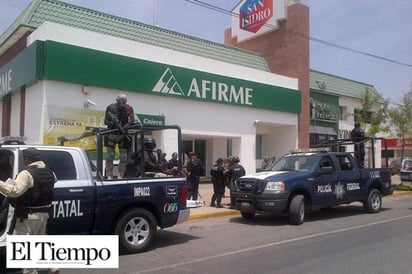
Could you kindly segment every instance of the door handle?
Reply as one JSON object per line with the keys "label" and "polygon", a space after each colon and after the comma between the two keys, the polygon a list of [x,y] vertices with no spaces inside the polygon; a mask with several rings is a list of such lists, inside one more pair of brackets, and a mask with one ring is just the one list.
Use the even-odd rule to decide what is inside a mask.
{"label": "door handle", "polygon": [[69,189],[69,192],[74,193],[82,193],[86,191],[83,189]]}

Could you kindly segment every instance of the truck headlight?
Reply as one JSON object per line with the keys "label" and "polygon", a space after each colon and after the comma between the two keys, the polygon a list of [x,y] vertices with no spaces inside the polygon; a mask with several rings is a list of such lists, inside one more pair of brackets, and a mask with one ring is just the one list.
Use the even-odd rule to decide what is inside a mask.
{"label": "truck headlight", "polygon": [[278,182],[267,182],[266,187],[265,185],[265,190],[278,191],[284,191],[285,189],[285,183],[283,182],[276,181]]}

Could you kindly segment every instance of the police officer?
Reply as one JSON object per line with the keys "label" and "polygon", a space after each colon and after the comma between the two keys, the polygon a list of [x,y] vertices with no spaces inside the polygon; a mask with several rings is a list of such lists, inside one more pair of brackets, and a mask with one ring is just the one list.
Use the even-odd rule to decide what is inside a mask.
{"label": "police officer", "polygon": [[223,158],[217,158],[217,159],[210,171],[213,187],[213,193],[210,206],[214,207],[215,206],[218,208],[222,208],[221,201],[224,193],[225,187],[225,181],[226,177],[224,171],[224,164],[223,166],[224,161]]}
{"label": "police officer", "polygon": [[[38,150],[34,148],[23,149],[23,156],[25,167],[17,176],[15,180],[9,178],[6,182],[0,181],[0,191],[7,196],[13,198],[12,203],[15,207],[15,216],[16,220],[13,233],[17,235],[45,235],[47,222],[49,217],[49,213],[53,196],[53,189],[54,185],[57,180],[55,175],[51,169],[40,159],[40,154]],[[36,269],[25,269],[22,273],[37,273]],[[58,269],[52,269],[50,273],[57,273]]]}
{"label": "police officer", "polygon": [[162,172],[162,166],[159,162],[157,156],[155,152],[156,144],[155,139],[152,137],[148,137],[144,139],[144,154],[145,172],[153,172],[157,173],[158,172]]}
{"label": "police officer", "polygon": [[186,171],[188,186],[188,199],[197,200],[199,192],[198,193],[200,178],[200,176],[202,176],[204,172],[204,168],[202,163],[197,157],[196,153],[194,152],[190,152],[189,155],[189,159],[186,167]]}
{"label": "police officer", "polygon": [[128,154],[131,144],[130,139],[127,135],[127,126],[128,126],[135,121],[133,108],[127,104],[127,96],[124,94],[119,94],[116,100],[116,103],[110,104],[106,109],[105,119],[104,123],[108,126],[109,129],[118,130],[110,133],[105,141],[105,144],[107,148],[106,169],[106,175],[108,179],[113,179],[113,161],[115,157],[115,148],[117,144],[120,152],[119,159],[120,157],[118,177],[119,179],[123,178],[128,160]]}
{"label": "police officer", "polygon": [[168,161],[167,170],[168,168],[168,173],[174,176],[178,175],[179,165],[178,154],[175,152],[172,153],[172,158]]}
{"label": "police officer", "polygon": [[357,160],[360,168],[364,168],[365,152],[364,143],[358,143],[361,141],[365,139],[365,134],[363,130],[362,130],[359,122],[355,122],[354,129],[351,131],[350,136],[351,134],[351,139],[355,142],[354,149],[354,153],[355,157]]}
{"label": "police officer", "polygon": [[239,178],[245,175],[245,171],[244,167],[240,164],[240,158],[237,156],[233,156],[231,161],[232,163],[229,169],[228,175],[230,183],[230,194],[231,204],[231,208],[234,208],[235,204],[234,198],[233,197],[232,192],[235,186],[235,181]]}

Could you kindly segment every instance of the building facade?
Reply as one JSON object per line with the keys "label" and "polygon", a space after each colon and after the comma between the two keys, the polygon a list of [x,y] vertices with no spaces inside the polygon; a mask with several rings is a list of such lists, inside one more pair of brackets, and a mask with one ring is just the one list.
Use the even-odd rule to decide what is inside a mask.
{"label": "building facade", "polygon": [[[344,137],[353,126],[353,119],[342,120],[342,111],[351,114],[360,103],[359,98],[364,86],[371,86],[309,69],[309,9],[298,1],[284,0],[259,0],[260,6],[247,7],[248,1],[241,1],[234,10],[240,17],[233,17],[232,28],[225,30],[225,45],[212,42],[54,0],[34,0],[0,38],[0,62],[1,136],[26,136],[28,143],[59,144],[59,137],[80,135],[87,127],[103,127],[104,112],[107,105],[113,103],[119,93],[125,93],[141,122],[151,124],[177,124],[182,128],[184,153],[196,152],[208,169],[216,158],[238,155],[247,172],[255,171],[264,156],[279,157],[291,149],[304,148],[326,139]],[[158,147],[170,156],[176,150],[175,143],[167,133],[155,137]],[[80,141],[68,143],[90,150],[94,148],[94,138],[86,138]]]}
{"label": "building facade", "polygon": [[[27,143],[58,144],[60,136],[81,134],[87,127],[94,126],[102,127],[105,108],[108,104],[113,103],[118,93],[125,93],[142,122],[176,124],[182,127],[184,152],[195,151],[208,167],[219,157],[238,155],[248,172],[254,171],[263,151],[271,155],[280,155],[298,146],[299,117],[301,110],[302,93],[299,89],[299,80],[289,76],[272,73],[262,55],[232,47],[188,36],[53,0],[35,0],[2,36],[0,42],[2,135],[27,136]],[[170,156],[176,149],[170,136],[154,136],[158,146]],[[74,144],[90,150],[93,146],[94,139],[87,138]]]}
{"label": "building facade", "polygon": [[[310,110],[311,108],[310,142],[311,146],[330,140],[337,139],[350,139],[350,131],[354,128],[355,118],[355,113],[362,109],[362,100],[367,91],[371,97],[378,99],[371,109],[371,115],[379,110],[383,103],[383,99],[372,85],[321,72],[314,70],[310,70]],[[375,158],[375,166],[381,166],[382,162],[381,147],[381,142],[378,142],[374,148]],[[366,146],[367,160],[371,159],[372,147],[367,142]],[[362,125],[365,132],[370,128],[370,123],[366,123]],[[366,166],[372,166],[371,163],[366,163]],[[348,151],[353,151],[353,148],[348,148]]]}

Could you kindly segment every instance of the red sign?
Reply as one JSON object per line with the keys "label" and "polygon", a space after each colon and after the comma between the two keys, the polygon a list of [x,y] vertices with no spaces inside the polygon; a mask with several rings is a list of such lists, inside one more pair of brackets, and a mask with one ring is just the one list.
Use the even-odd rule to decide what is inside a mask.
{"label": "red sign", "polygon": [[[402,139],[397,139],[398,138],[394,139],[386,139],[386,143],[387,147],[401,147],[402,145]],[[406,147],[412,146],[412,138],[407,138],[403,140]],[[384,143],[383,144],[384,146]]]}
{"label": "red sign", "polygon": [[248,0],[240,7],[240,29],[255,33],[260,30],[263,25],[273,16],[273,0]]}

